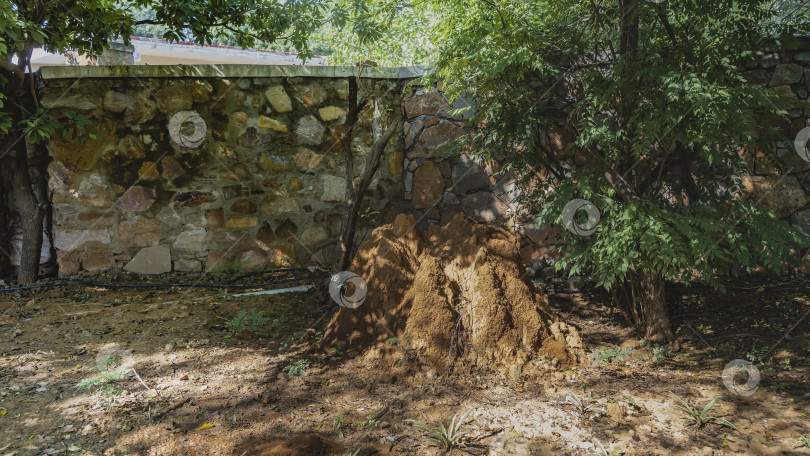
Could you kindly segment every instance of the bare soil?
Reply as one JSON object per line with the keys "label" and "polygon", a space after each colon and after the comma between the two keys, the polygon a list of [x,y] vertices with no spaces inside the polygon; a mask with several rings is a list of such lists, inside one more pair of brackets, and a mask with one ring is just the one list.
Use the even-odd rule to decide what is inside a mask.
{"label": "bare soil", "polygon": [[[214,289],[120,289],[75,286],[0,294],[0,455],[343,455],[359,450],[359,455],[420,455],[441,454],[408,419],[434,424],[472,408],[464,449],[453,450],[452,454],[505,455],[584,455],[600,445],[626,455],[810,454],[807,448],[793,448],[799,434],[810,434],[810,386],[808,380],[810,285],[805,280],[765,279],[758,283],[735,284],[725,296],[704,288],[672,288],[671,314],[680,346],[672,356],[653,360],[653,347],[642,347],[603,294],[555,294],[548,297],[548,313],[578,328],[588,353],[623,344],[630,356],[567,367],[550,356],[540,356],[508,374],[474,364],[460,364],[454,374],[444,376],[428,363],[420,363],[399,340],[384,342],[383,348],[361,349],[348,344],[339,349],[321,343],[321,331],[338,308],[323,291],[267,296],[234,297],[232,293]],[[136,372],[114,383],[121,389],[111,406],[98,388],[76,389],[81,380],[96,376],[99,353],[115,353]],[[729,360],[748,357],[762,356],[760,386],[752,396],[737,396],[724,387],[721,374]],[[725,395],[709,413],[733,422],[737,431],[712,422],[701,428],[686,423],[670,392],[700,408],[716,395]],[[271,321],[257,331],[232,332],[225,326],[241,309],[260,308]],[[299,376],[290,376],[283,368],[305,359],[310,367]],[[580,411],[565,397],[574,396],[592,409]]]}
{"label": "bare soil", "polygon": [[494,368],[507,374],[531,360],[537,352],[548,354],[552,361],[568,366],[583,360],[585,355],[579,333],[551,313],[546,295],[535,288],[528,278],[521,261],[519,239],[504,229],[474,222],[463,214],[458,214],[444,226],[434,225],[427,231],[416,229],[414,216],[401,214],[390,224],[375,229],[370,239],[359,248],[350,270],[366,280],[367,290],[362,307],[342,307],[326,327],[324,345],[340,348],[352,343],[357,349],[377,348],[385,340],[397,339],[397,348],[411,349],[421,362],[446,375],[459,365]]}

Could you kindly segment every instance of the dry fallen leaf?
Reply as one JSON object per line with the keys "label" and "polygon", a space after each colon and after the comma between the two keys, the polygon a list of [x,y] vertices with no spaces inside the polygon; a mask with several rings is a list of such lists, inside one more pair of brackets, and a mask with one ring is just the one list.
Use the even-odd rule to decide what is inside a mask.
{"label": "dry fallen leaf", "polygon": [[215,425],[208,423],[206,423],[202,425],[198,428],[198,430],[202,430],[210,428],[214,426]]}

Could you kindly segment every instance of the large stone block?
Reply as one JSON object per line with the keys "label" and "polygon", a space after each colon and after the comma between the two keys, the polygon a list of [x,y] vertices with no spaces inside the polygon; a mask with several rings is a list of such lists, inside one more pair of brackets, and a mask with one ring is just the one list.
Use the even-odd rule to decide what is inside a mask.
{"label": "large stone block", "polygon": [[249,250],[242,253],[238,256],[237,263],[247,272],[260,272],[269,267],[269,263],[267,257],[263,254],[254,250]]}
{"label": "large stone block", "polygon": [[769,83],[769,87],[774,87],[784,85],[789,85],[797,83],[800,81],[804,72],[804,68],[795,64],[781,64],[776,67],[776,69]]}
{"label": "large stone block", "polygon": [[318,110],[320,116],[322,120],[326,122],[336,120],[348,112],[344,109],[336,106],[327,106]]}
{"label": "large stone block", "polygon": [[162,245],[156,245],[141,249],[132,260],[128,262],[124,268],[126,271],[143,275],[153,275],[171,272],[172,268],[172,263],[170,250],[168,246]]}
{"label": "large stone block", "polygon": [[323,175],[323,192],[320,198],[321,201],[328,202],[342,202],[346,200],[346,183],[345,178],[331,175]]}
{"label": "large stone block", "polygon": [[258,127],[265,129],[270,129],[279,132],[284,133],[288,133],[288,128],[285,124],[281,122],[276,119],[268,117],[261,115],[258,120]]}
{"label": "large stone block", "polygon": [[421,157],[434,157],[441,147],[445,146],[451,141],[463,135],[464,130],[451,121],[443,121],[436,125],[425,129],[412,149],[408,153],[408,158]]}
{"label": "large stone block", "polygon": [[187,259],[182,259],[182,258],[174,261],[174,272],[202,272],[203,268],[202,262],[197,260]]}
{"label": "large stone block", "polygon": [[300,212],[300,207],[296,198],[283,196],[277,197],[270,196],[261,203],[259,211],[262,216],[275,216],[283,214],[292,214]]}
{"label": "large stone block", "polygon": [[292,103],[283,86],[279,85],[268,88],[265,92],[265,95],[267,100],[275,111],[281,113],[292,111]]}
{"label": "large stone block", "polygon": [[413,200],[414,208],[419,209],[424,209],[429,208],[437,204],[441,200],[445,187],[445,181],[438,166],[433,161],[427,161],[415,171],[413,175]]}
{"label": "large stone block", "polygon": [[452,109],[450,105],[438,91],[432,91],[422,94],[418,94],[407,99],[404,103],[406,117],[409,119],[422,115],[431,115],[436,116],[449,117]]}
{"label": "large stone block", "polygon": [[323,159],[323,155],[315,152],[305,147],[298,147],[298,153],[292,158],[300,169],[308,171],[312,170],[318,167]]}
{"label": "large stone block", "polygon": [[175,250],[192,253],[204,252],[207,248],[207,230],[200,228],[187,230],[178,235],[172,246]]}
{"label": "large stone block", "polygon": [[471,159],[469,155],[462,154],[452,170],[452,175],[453,189],[454,193],[461,195],[490,185],[490,181],[489,177],[480,166]]}
{"label": "large stone block", "polygon": [[491,192],[487,191],[483,191],[470,195],[462,200],[463,209],[466,214],[484,223],[492,223],[507,214],[508,206],[502,202]]}
{"label": "large stone block", "polygon": [[73,251],[86,244],[92,242],[97,242],[103,244],[109,244],[111,240],[108,230],[104,229],[91,229],[89,230],[55,230],[54,235],[54,247],[59,250],[69,251]]}
{"label": "large stone block", "polygon": [[133,247],[145,247],[153,245],[159,242],[161,237],[161,233],[157,221],[140,216],[131,220],[123,222],[119,225],[119,241],[125,245]]}
{"label": "large stone block", "polygon": [[300,118],[297,125],[296,132],[299,143],[307,145],[321,145],[324,141],[324,135],[326,131],[325,127],[312,115],[311,115]]}
{"label": "large stone block", "polygon": [[750,199],[758,203],[765,208],[774,211],[779,218],[784,218],[789,216],[806,205],[810,200],[803,190],[796,177],[789,175],[782,176],[778,175],[770,176],[743,176],[742,182]]}
{"label": "large stone block", "polygon": [[122,112],[130,105],[131,101],[129,94],[110,90],[104,96],[102,105],[105,110],[118,113]]}
{"label": "large stone block", "polygon": [[185,110],[191,109],[193,101],[190,90],[183,84],[177,83],[159,90],[156,94],[155,99],[159,109],[165,113],[170,114]]}
{"label": "large stone block", "polygon": [[77,93],[62,93],[49,91],[39,99],[40,103],[44,108],[53,109],[59,108],[72,109],[83,111],[92,110],[97,108],[99,103],[97,98],[91,94]]}
{"label": "large stone block", "polygon": [[144,211],[150,208],[154,203],[156,199],[156,195],[154,189],[137,186],[135,186],[130,188],[116,200],[116,205],[126,211]]}
{"label": "large stone block", "polygon": [[321,86],[320,84],[294,84],[293,87],[295,91],[296,97],[301,104],[308,108],[316,107],[325,101],[328,93],[326,88]]}

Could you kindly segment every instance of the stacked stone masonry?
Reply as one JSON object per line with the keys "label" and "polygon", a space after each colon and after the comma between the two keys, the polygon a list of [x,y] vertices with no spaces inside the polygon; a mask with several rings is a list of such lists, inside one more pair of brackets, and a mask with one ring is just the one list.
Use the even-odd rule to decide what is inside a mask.
{"label": "stacked stone masonry", "polygon": [[[42,104],[58,113],[74,111],[90,119],[100,139],[81,142],[54,140],[48,146],[52,160],[47,169],[53,202],[55,246],[61,275],[117,268],[140,274],[212,271],[228,268],[255,270],[292,264],[328,264],[335,245],[345,200],[345,164],[338,140],[347,109],[347,77],[359,71],[353,68],[322,67],[202,66],[176,67],[43,68],[40,88]],[[452,159],[444,154],[447,143],[466,133],[465,99],[450,105],[440,90],[410,85],[419,72],[410,69],[376,70],[361,73],[361,95],[376,100],[364,110],[352,147],[360,165],[372,141],[371,123],[375,109],[385,122],[400,118],[404,124],[387,147],[379,172],[372,185],[369,206],[381,214],[370,224],[390,221],[399,212],[414,213],[421,226],[447,222],[460,211],[482,222],[509,227],[523,236],[525,260],[540,272],[559,253],[558,227],[533,225],[513,204],[519,194],[512,176],[500,174],[498,164],[463,155]],[[792,142],[785,142],[778,151],[791,168],[786,175],[777,175],[754,152],[746,156],[752,173],[743,180],[752,197],[810,236],[810,163],[796,155]],[[746,77],[804,101],[810,93],[810,42],[797,49],[767,56],[747,66]],[[583,165],[565,132],[549,130],[549,147],[571,166]],[[809,124],[810,109],[795,109],[776,123],[790,139]],[[810,273],[810,252],[803,252],[803,271]],[[362,165],[355,167],[355,178],[362,172]]]}
{"label": "stacked stone masonry", "polygon": [[[213,271],[232,267],[249,271],[294,264],[328,264],[339,229],[345,196],[345,163],[338,139],[347,110],[347,78],[303,75],[280,77],[92,77],[73,79],[43,77],[42,104],[58,114],[74,110],[92,121],[99,139],[53,141],[48,145],[52,160],[48,166],[49,186],[52,192],[54,242],[61,276],[119,267],[136,274]],[[362,78],[361,97],[375,99],[362,114],[351,149],[356,157],[355,177],[358,177],[372,141],[371,125],[375,106],[384,123],[398,119],[387,108],[400,109],[402,84],[397,78]],[[405,210],[402,179],[403,139],[399,135],[390,142],[371,188],[371,207],[387,217]]]}

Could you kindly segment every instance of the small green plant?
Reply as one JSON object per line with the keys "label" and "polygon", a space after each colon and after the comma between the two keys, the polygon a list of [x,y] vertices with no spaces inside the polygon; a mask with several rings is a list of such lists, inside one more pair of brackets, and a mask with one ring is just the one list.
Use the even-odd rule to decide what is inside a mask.
{"label": "small green plant", "polygon": [[597,407],[592,404],[587,404],[582,400],[576,395],[576,394],[572,393],[566,396],[566,401],[574,405],[577,411],[581,413],[583,416],[594,413],[597,413],[605,415],[608,414],[606,410]]}
{"label": "small green plant", "polygon": [[597,365],[603,362],[610,362],[621,359],[629,359],[629,358],[635,350],[629,347],[624,347],[617,346],[610,348],[604,347],[600,347],[591,353],[590,357],[594,359],[593,365]]}
{"label": "small green plant", "polygon": [[786,371],[791,371],[792,369],[791,362],[790,358],[785,358],[783,361],[782,365],[782,369]]}
{"label": "small green plant", "polygon": [[370,208],[366,208],[366,210],[362,212],[358,212],[358,214],[360,218],[367,219],[372,219],[376,216],[380,214],[380,212],[372,209]]}
{"label": "small green plant", "polygon": [[667,359],[675,356],[675,353],[671,351],[667,345],[650,343],[652,342],[645,340],[640,340],[640,346],[647,348],[651,351],[653,363],[658,364],[663,362]]}
{"label": "small green plant", "polygon": [[239,332],[246,329],[254,332],[264,326],[270,321],[268,317],[264,316],[263,312],[254,307],[249,310],[250,311],[240,310],[235,318],[226,324],[229,329],[234,332]]}
{"label": "small green plant", "polygon": [[440,426],[436,428],[417,420],[405,420],[412,423],[416,426],[427,432],[426,440],[443,449],[447,450],[465,446],[461,439],[468,434],[470,430],[462,427],[469,415],[474,409],[472,407],[460,417],[456,414],[450,420],[446,428],[444,422],[440,422]]}
{"label": "small green plant", "polygon": [[357,450],[347,452],[346,455],[347,456],[358,456],[360,453],[361,449],[355,449]]}
{"label": "small green plant", "polygon": [[112,405],[117,404],[117,400],[123,391],[123,389],[118,383],[129,375],[132,370],[131,368],[110,369],[121,365],[121,363],[113,357],[109,357],[98,365],[94,367],[90,370],[99,374],[85,379],[79,382],[75,387],[80,390],[92,389],[101,396],[101,404],[106,408],[110,408]]}
{"label": "small green plant", "polygon": [[810,434],[799,434],[797,439],[795,443],[793,444],[793,448],[798,448],[803,447],[810,448]]}
{"label": "small green plant", "polygon": [[344,436],[342,429],[345,423],[345,417],[346,411],[339,413],[332,418],[333,422],[333,432],[341,438],[345,437]]}
{"label": "small green plant", "polygon": [[310,367],[308,359],[301,359],[283,368],[283,371],[288,373],[289,376],[298,376],[298,377],[302,376],[305,371]]}
{"label": "small green plant", "polygon": [[386,342],[402,350],[402,355],[393,361],[394,366],[404,367],[408,361],[414,360],[418,357],[415,349],[408,348],[407,343],[410,337],[408,334],[404,334],[401,342],[397,337],[391,337],[387,339],[386,338]]}
{"label": "small green plant", "polygon": [[714,422],[730,428],[734,430],[739,430],[732,423],[722,418],[708,415],[708,413],[718,400],[724,396],[716,396],[705,405],[701,411],[693,407],[685,401],[675,394],[671,392],[670,394],[682,405],[677,405],[675,406],[685,412],[690,417],[684,420],[686,422],[693,422],[700,428],[710,422]]}
{"label": "small green plant", "polygon": [[757,347],[755,344],[750,350],[750,351],[746,353],[746,359],[754,364],[761,364],[763,360],[763,356],[765,355],[768,350],[766,347]]}
{"label": "small green plant", "polygon": [[366,416],[366,419],[358,423],[357,422],[357,426],[361,428],[365,428],[378,427],[380,423],[380,421],[376,419],[375,418],[375,414],[370,414]]}
{"label": "small green plant", "polygon": [[584,456],[620,456],[624,454],[624,452],[618,445],[613,448],[613,450],[609,451],[604,447],[598,439],[594,439],[593,443],[594,445],[594,451],[585,454]]}

